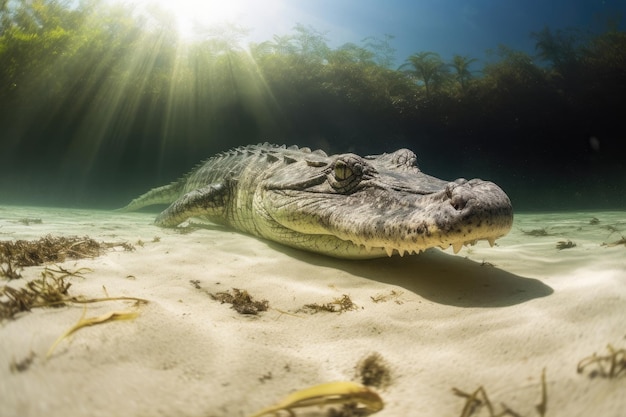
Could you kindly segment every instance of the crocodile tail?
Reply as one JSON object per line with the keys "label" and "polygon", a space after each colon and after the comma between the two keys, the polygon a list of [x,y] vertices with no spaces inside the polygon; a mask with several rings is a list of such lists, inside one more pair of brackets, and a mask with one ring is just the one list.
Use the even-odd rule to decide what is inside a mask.
{"label": "crocodile tail", "polygon": [[122,208],[115,210],[118,212],[132,212],[144,207],[160,204],[170,204],[180,196],[184,183],[180,182],[175,182],[168,185],[155,188],[132,200],[129,204]]}

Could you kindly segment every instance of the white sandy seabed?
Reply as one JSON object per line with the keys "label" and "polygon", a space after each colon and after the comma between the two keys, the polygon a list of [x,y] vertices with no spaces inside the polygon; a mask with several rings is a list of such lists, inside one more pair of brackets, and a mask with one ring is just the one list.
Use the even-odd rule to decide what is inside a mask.
{"label": "white sandy seabed", "polygon": [[[608,343],[616,350],[626,348],[626,246],[618,243],[626,232],[626,212],[516,214],[513,230],[492,248],[484,241],[457,254],[436,249],[416,256],[360,261],[338,260],[294,250],[218,227],[197,228],[187,233],[152,226],[153,214],[4,206],[0,208],[0,240],[37,239],[46,235],[87,236],[103,242],[127,242],[136,246],[133,252],[114,248],[98,258],[70,260],[58,265],[68,270],[90,269],[79,277],[71,277],[70,295],[87,298],[140,297],[150,302],[137,307],[130,301],[111,301],[54,308],[37,308],[0,323],[0,416],[14,416],[226,416],[245,417],[299,389],[326,382],[358,380],[355,367],[362,358],[374,352],[382,356],[390,371],[390,383],[377,390],[385,405],[375,416],[460,416],[467,399],[452,394],[455,387],[469,394],[482,385],[498,414],[502,403],[522,416],[536,416],[542,393],[541,374],[545,370],[547,416],[624,416],[626,412],[626,370],[613,378],[602,377],[594,362],[578,374],[577,363],[595,353],[606,356]],[[256,300],[268,300],[270,309],[257,315],[243,315],[209,296],[235,288],[248,291]],[[135,309],[140,313],[134,320],[113,321],[84,328],[59,343],[49,358],[45,355],[54,341],[82,318]],[[304,304],[326,304],[347,295],[358,308],[340,313],[302,311]],[[18,287],[41,276],[44,265],[24,268],[21,279],[0,283]],[[294,410],[297,416],[327,416],[328,406]],[[573,241],[574,248],[557,249],[559,242]],[[489,416],[486,406],[471,415]]]}

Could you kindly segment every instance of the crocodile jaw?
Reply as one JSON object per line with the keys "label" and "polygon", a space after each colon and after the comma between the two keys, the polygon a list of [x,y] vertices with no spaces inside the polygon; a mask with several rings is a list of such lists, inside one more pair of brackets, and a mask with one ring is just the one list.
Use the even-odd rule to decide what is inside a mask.
{"label": "crocodile jaw", "polygon": [[495,240],[507,234],[512,226],[513,214],[510,201],[504,192],[495,184],[480,180],[447,183],[440,191],[425,195],[396,192],[390,194],[388,189],[378,197],[372,196],[372,191],[343,196],[308,193],[304,196],[288,190],[282,190],[275,196],[265,194],[264,210],[274,223],[266,235],[278,233],[285,244],[341,258],[370,258],[417,253],[433,247],[445,249],[452,247],[456,254],[463,245],[473,244],[480,240],[487,240],[492,246]]}

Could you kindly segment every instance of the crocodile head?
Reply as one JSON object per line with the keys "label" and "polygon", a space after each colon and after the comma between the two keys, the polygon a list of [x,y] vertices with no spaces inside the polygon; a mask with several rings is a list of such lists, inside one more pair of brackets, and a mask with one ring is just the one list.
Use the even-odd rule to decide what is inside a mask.
{"label": "crocodile head", "polygon": [[280,168],[258,186],[254,201],[255,214],[263,219],[256,222],[260,235],[300,248],[342,258],[372,258],[396,254],[416,253],[432,247],[452,248],[456,254],[463,245],[486,239],[492,246],[496,239],[508,233],[512,225],[513,217],[511,202],[502,189],[493,183],[478,179],[445,181],[425,174],[418,169],[415,156],[410,150],[402,149],[393,153],[363,158],[353,154],[336,155],[327,159],[297,161]]}

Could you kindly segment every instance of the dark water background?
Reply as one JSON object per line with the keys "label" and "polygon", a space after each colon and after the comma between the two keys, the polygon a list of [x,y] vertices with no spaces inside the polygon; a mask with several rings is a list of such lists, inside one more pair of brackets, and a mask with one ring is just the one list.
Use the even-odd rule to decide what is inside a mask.
{"label": "dark water background", "polygon": [[493,48],[486,61],[461,54],[444,58],[438,51],[418,50],[408,56],[397,56],[393,41],[404,34],[375,36],[332,47],[331,35],[294,21],[294,29],[261,42],[243,43],[244,29],[227,24],[194,41],[180,38],[166,13],[139,16],[122,6],[96,1],[74,3],[48,0],[35,7],[28,1],[0,2],[0,203],[116,209],[150,188],[169,183],[207,157],[235,146],[264,142],[320,148],[330,153],[375,154],[406,147],[416,151],[422,171],[446,179],[478,177],[496,182],[509,194],[516,210],[623,209],[626,205],[626,111],[626,35],[619,16],[609,16],[601,29],[548,27],[538,18],[535,31],[518,35],[532,40],[535,49],[523,52],[493,40]]}

